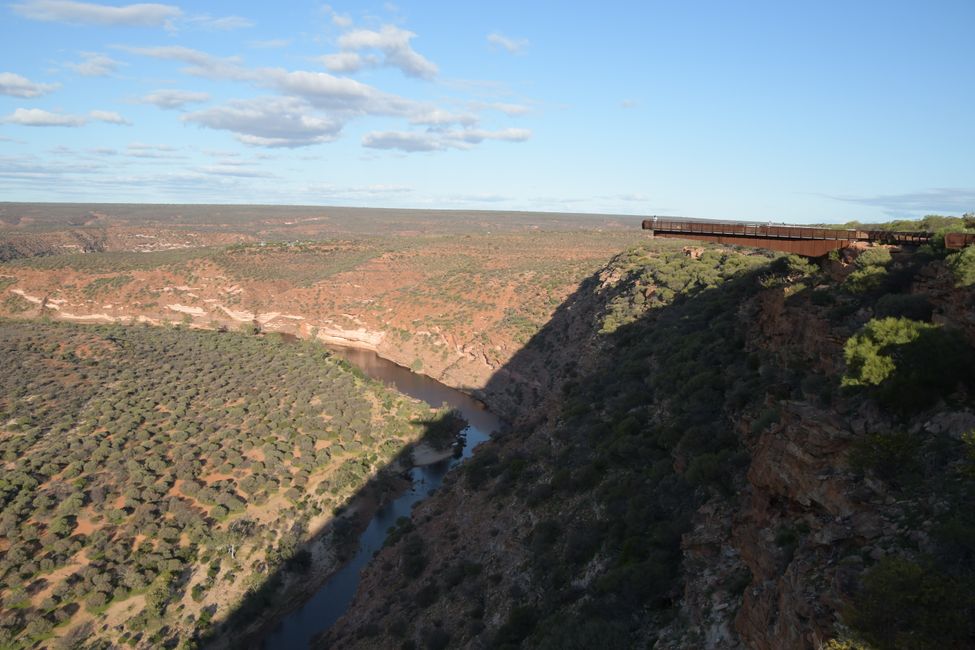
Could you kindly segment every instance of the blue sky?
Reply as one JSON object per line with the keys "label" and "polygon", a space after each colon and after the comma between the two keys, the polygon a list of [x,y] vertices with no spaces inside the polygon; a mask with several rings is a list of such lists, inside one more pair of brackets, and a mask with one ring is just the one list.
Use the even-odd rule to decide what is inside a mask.
{"label": "blue sky", "polygon": [[608,212],[805,222],[866,220],[975,211],[975,1],[913,2],[565,2],[415,3],[221,2],[113,4],[51,0],[14,0],[0,5],[0,200],[265,203]]}

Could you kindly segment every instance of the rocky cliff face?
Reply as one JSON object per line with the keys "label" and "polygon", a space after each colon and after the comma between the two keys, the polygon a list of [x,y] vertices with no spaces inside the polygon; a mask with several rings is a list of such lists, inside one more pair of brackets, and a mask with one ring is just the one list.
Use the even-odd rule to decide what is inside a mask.
{"label": "rocky cliff face", "polygon": [[[843,389],[844,343],[874,318],[894,310],[921,311],[941,327],[967,334],[956,354],[970,354],[973,289],[958,288],[939,261],[910,260],[889,267],[889,282],[866,293],[851,292],[797,260],[768,260],[711,250],[696,258],[638,250],[620,256],[562,307],[550,324],[489,383],[484,397],[517,423],[512,432],[485,445],[436,495],[421,505],[369,567],[350,611],[322,640],[322,647],[498,647],[817,648],[833,639],[860,636],[882,647],[939,647],[937,630],[923,638],[873,629],[870,590],[894,557],[945,572],[952,557],[945,549],[943,529],[950,510],[972,502],[961,439],[975,424],[970,395],[972,376],[964,374],[937,402],[909,413],[884,405],[871,390]],[[972,630],[963,623],[952,629],[948,647],[970,647]]]}

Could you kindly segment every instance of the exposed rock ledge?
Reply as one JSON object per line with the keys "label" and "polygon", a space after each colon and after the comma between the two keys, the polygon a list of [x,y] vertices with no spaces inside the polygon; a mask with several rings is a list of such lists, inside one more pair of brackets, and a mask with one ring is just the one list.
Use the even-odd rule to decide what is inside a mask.
{"label": "exposed rock ledge", "polygon": [[365,329],[347,330],[336,328],[325,328],[319,327],[315,337],[321,342],[376,351],[386,335],[384,332],[371,331]]}

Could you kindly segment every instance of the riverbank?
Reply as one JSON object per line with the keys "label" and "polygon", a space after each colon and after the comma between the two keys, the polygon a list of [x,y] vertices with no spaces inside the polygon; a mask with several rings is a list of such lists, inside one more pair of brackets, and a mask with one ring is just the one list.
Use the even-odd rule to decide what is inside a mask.
{"label": "riverbank", "polygon": [[[355,559],[361,538],[379,511],[402,498],[411,490],[425,495],[429,489],[423,476],[418,482],[413,479],[413,472],[446,462],[455,457],[458,451],[456,446],[441,450],[421,441],[401,457],[413,459],[410,466],[391,466],[351,499],[336,515],[318,517],[319,521],[312,520],[312,527],[320,529],[303,544],[301,549],[309,552],[312,558],[307,570],[299,574],[288,574],[288,581],[276,606],[264,609],[242,636],[235,638],[232,646],[229,639],[217,639],[205,646],[214,650],[235,647],[257,649],[282,647],[265,643],[265,639],[289,616],[306,604],[317,592]],[[334,545],[335,528],[347,530],[343,535],[347,540],[336,552],[329,554],[326,550]],[[342,522],[349,522],[347,529]],[[459,437],[458,444],[464,444]]]}
{"label": "riverbank", "polygon": [[350,557],[346,554],[339,564],[331,563],[329,573],[317,573],[314,580],[303,579],[287,599],[287,607],[275,608],[273,615],[263,617],[258,629],[246,635],[250,642],[244,647],[285,648],[306,648],[312,639],[323,632],[345,612],[357,589],[360,571],[383,545],[389,529],[402,517],[409,517],[414,505],[422,501],[439,486],[450,469],[469,456],[474,448],[502,427],[502,422],[491,413],[482,402],[425,376],[419,375],[370,351],[329,346],[331,350],[371,378],[391,385],[403,394],[422,400],[435,407],[445,404],[459,411],[468,424],[459,434],[458,445],[441,451],[421,441],[410,450],[411,468],[398,467],[392,470],[401,479],[407,471],[411,480],[396,482],[397,490],[387,489],[379,495],[372,489],[357,502],[352,534],[348,538],[358,540],[358,550]]}
{"label": "riverbank", "polygon": [[376,512],[383,504],[410,489],[411,482],[395,472],[391,472],[387,475],[377,478],[366,487],[353,494],[351,499],[335,514],[324,514],[310,521],[309,528],[315,532],[297,549],[298,553],[307,552],[309,560],[301,571],[292,571],[282,567],[276,569],[276,573],[264,575],[265,581],[281,580],[282,584],[277,592],[273,603],[263,607],[246,621],[245,627],[227,630],[205,640],[203,647],[213,650],[224,650],[239,648],[257,649],[262,647],[264,637],[279,624],[282,619],[301,606],[354,557],[360,535]]}

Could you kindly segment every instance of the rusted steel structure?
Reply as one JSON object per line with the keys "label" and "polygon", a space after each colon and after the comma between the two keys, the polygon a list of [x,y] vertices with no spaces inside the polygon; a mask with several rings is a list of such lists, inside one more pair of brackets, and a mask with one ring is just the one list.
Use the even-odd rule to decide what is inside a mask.
{"label": "rusted steel structure", "polygon": [[[724,222],[660,216],[654,216],[643,221],[642,229],[651,231],[655,236],[706,241],[732,245],[760,247],[812,257],[824,256],[831,251],[850,246],[855,242],[870,242],[895,245],[918,245],[931,242],[933,233],[872,230],[838,229],[749,222]],[[946,247],[961,248],[975,243],[975,234],[954,233],[945,236]]]}
{"label": "rusted steel structure", "polygon": [[951,249],[960,249],[969,246],[975,245],[975,233],[947,233],[945,236],[945,247]]}

